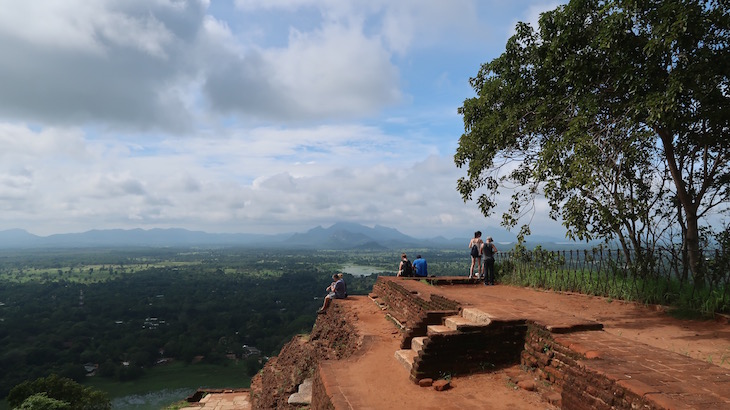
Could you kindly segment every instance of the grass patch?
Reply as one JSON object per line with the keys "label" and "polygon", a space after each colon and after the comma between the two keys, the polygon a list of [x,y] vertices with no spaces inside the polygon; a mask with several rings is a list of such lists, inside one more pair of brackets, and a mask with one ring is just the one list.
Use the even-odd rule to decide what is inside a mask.
{"label": "grass patch", "polygon": [[609,267],[602,270],[568,266],[564,260],[554,257],[552,261],[544,256],[539,264],[532,257],[521,260],[516,258],[502,262],[499,271],[500,281],[505,284],[546,289],[556,291],[566,291],[605,297],[609,303],[614,300],[632,301],[645,304],[656,304],[673,307],[672,316],[682,319],[707,319],[709,315],[730,311],[730,296],[723,285],[712,287],[694,286],[690,283],[682,283],[675,278],[657,277],[643,277],[630,272]]}

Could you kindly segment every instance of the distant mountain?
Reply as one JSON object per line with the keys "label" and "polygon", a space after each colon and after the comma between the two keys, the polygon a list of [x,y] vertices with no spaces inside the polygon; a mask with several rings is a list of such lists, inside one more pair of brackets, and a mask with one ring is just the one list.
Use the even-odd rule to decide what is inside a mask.
{"label": "distant mountain", "polygon": [[24,230],[20,229],[9,229],[11,230],[0,231],[0,248],[21,247],[31,247],[37,244],[37,241],[41,239],[41,237],[31,234]]}
{"label": "distant mountain", "polygon": [[[21,229],[15,229],[0,231],[0,249],[57,248],[121,247],[219,247],[224,246],[269,247],[282,246],[305,249],[379,250],[390,249],[402,250],[426,248],[457,249],[465,248],[471,236],[449,239],[442,236],[431,238],[416,238],[403,234],[396,229],[378,225],[371,227],[349,222],[338,222],[327,228],[319,226],[302,233],[270,235],[238,233],[234,234],[218,233],[209,233],[176,228],[164,229],[125,229],[93,230],[81,233],[57,234],[44,237],[31,234]],[[516,240],[515,235],[503,229],[491,227],[483,236],[493,236],[496,242],[504,247],[499,250],[507,250]],[[530,248],[538,244],[551,247],[567,245],[567,240],[543,236],[529,236],[525,244]]]}
{"label": "distant mountain", "polygon": [[342,249],[385,249],[400,248],[406,246],[417,246],[421,241],[400,232],[395,229],[377,225],[372,228],[360,224],[345,222],[338,222],[328,228],[316,227],[304,233],[296,233],[289,238],[288,243],[302,247],[313,248]]}
{"label": "distant mountain", "polygon": [[184,247],[197,246],[270,246],[274,244],[280,244],[289,235],[229,234],[209,233],[198,231],[191,231],[177,228],[161,229],[155,229],[146,230],[140,229],[124,230],[120,229],[100,230],[93,230],[81,233],[57,234],[44,237],[33,235],[22,229],[15,229],[0,231],[0,248],[11,249],[44,248],[74,248],[97,247],[169,247],[180,246]]}

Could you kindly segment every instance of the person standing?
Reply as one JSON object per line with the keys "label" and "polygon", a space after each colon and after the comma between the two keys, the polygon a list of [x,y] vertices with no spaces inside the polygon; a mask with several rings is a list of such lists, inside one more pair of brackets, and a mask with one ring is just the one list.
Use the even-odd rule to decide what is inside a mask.
{"label": "person standing", "polygon": [[483,242],[481,238],[481,231],[476,231],[468,246],[470,248],[471,262],[470,270],[469,275],[469,280],[476,276],[474,276],[474,268],[476,263],[479,276],[483,275],[482,274],[481,249]]}
{"label": "person standing", "polygon": [[413,276],[413,267],[412,263],[408,259],[406,253],[402,253],[397,276],[402,277],[408,277]]}
{"label": "person standing", "polygon": [[493,241],[492,237],[487,237],[486,241],[483,243],[482,248],[481,254],[484,261],[484,266],[483,270],[484,274],[484,285],[495,285],[495,279],[494,266],[495,260],[494,256],[498,251]]}
{"label": "person standing", "polygon": [[412,264],[413,264],[414,272],[416,277],[426,277],[428,276],[427,267],[427,263],[425,259],[419,254]]}

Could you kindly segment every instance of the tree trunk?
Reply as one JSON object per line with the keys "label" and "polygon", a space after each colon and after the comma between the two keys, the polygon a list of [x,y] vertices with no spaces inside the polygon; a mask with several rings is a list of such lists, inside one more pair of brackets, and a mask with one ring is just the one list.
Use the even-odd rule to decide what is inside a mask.
{"label": "tree trunk", "polygon": [[701,270],[701,257],[699,235],[699,229],[697,211],[701,198],[695,198],[688,191],[680,168],[677,163],[676,157],[673,144],[673,136],[668,130],[662,129],[657,129],[656,131],[660,138],[664,147],[665,161],[675,186],[679,203],[684,211],[686,227],[685,247],[687,252],[690,270],[696,283],[704,280]]}
{"label": "tree trunk", "polygon": [[704,276],[701,265],[702,260],[700,246],[698,220],[696,213],[685,212],[687,231],[685,241],[690,271],[692,272],[695,283],[702,283],[704,280]]}

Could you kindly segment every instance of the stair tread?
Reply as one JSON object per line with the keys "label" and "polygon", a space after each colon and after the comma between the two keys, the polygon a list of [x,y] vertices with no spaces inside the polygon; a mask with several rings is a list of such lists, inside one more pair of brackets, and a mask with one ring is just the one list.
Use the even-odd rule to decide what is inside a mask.
{"label": "stair tread", "polygon": [[494,317],[488,313],[475,308],[464,308],[462,311],[462,317],[473,322],[477,324],[487,324],[491,323]]}
{"label": "stair tread", "polygon": [[414,337],[411,341],[411,349],[415,351],[416,352],[420,352],[423,348],[424,342],[427,338],[428,337],[422,336],[420,337]]}
{"label": "stair tread", "polygon": [[459,331],[455,330],[444,325],[429,325],[427,328],[427,334],[430,338],[430,336],[439,335],[445,335],[459,333]]}
{"label": "stair tread", "polygon": [[395,351],[395,358],[409,371],[412,369],[415,358],[417,354],[414,350],[410,349],[403,349]]}

